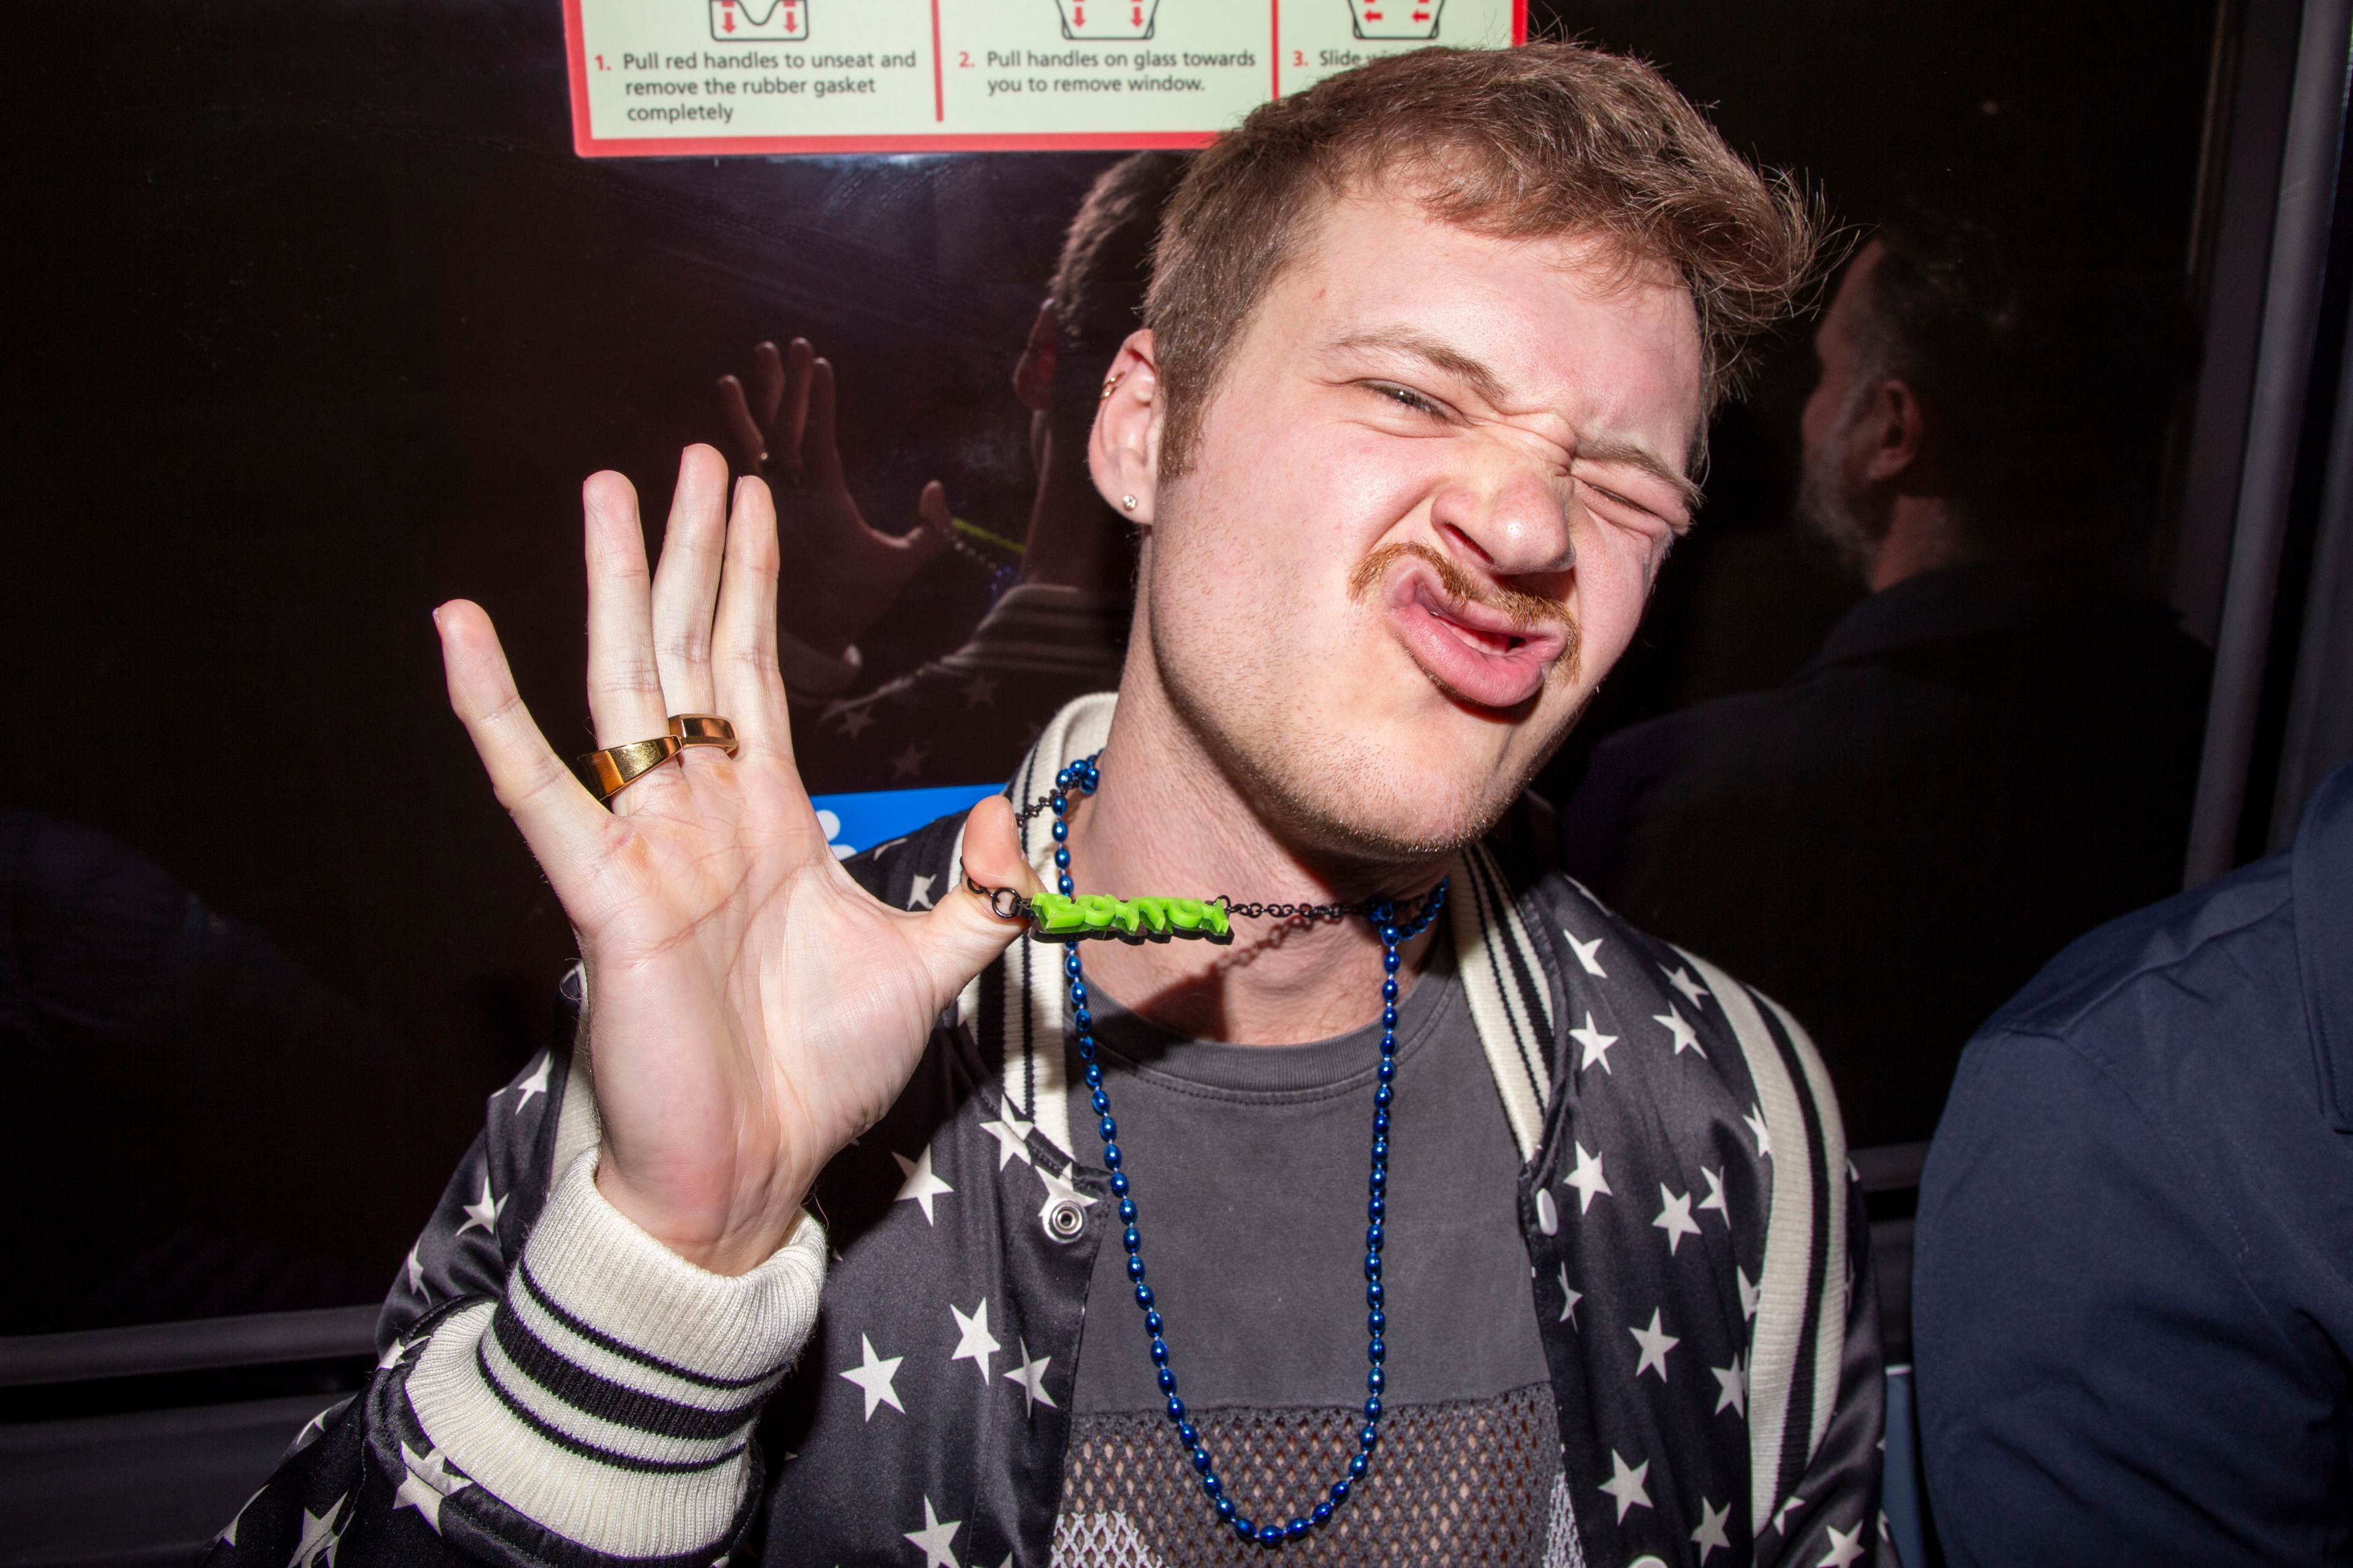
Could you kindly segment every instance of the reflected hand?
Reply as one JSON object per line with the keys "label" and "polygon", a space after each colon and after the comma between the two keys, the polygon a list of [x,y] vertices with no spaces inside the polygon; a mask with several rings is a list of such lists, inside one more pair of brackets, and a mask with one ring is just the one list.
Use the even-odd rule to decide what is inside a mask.
{"label": "reflected hand", "polygon": [[[859,888],[834,858],[795,767],[775,640],[779,550],[767,487],[756,478],[737,484],[730,520],[727,465],[714,448],[686,451],[658,571],[649,579],[634,489],[619,474],[600,473],[586,483],[590,702],[600,747],[663,735],[671,712],[717,712],[734,722],[740,752],[694,746],[600,805],[552,750],[521,700],[491,621],[477,605],[455,600],[436,612],[452,704],[575,928],[588,981],[584,1026],[603,1128],[596,1183],[616,1208],[692,1263],[725,1274],[754,1268],[786,1239],[818,1170],[892,1104],[915,1068],[935,1018],[1018,931],[961,884],[925,913],[889,909]],[[965,856],[975,878],[1029,893],[1039,886],[1016,847],[1010,807],[991,796],[967,818]]]}
{"label": "reflected hand", "polygon": [[739,469],[766,476],[775,485],[786,556],[792,567],[781,584],[783,622],[794,635],[823,653],[836,658],[881,617],[910,577],[951,543],[952,527],[944,489],[936,480],[925,485],[918,504],[919,526],[903,535],[884,534],[867,524],[843,480],[836,435],[836,396],[833,368],[802,338],[794,338],[782,356],[772,342],[756,345],[750,394],[733,374],[720,378],[719,386]]}

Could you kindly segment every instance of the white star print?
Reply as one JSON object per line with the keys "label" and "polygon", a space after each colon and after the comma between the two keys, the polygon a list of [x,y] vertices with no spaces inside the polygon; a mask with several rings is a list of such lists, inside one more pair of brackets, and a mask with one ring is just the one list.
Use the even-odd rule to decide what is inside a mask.
{"label": "white star print", "polygon": [[393,1511],[414,1507],[438,1535],[438,1510],[446,1498],[473,1484],[470,1479],[451,1474],[447,1468],[445,1458],[437,1447],[421,1455],[401,1443],[406,1474],[397,1489]]}
{"label": "white star print", "polygon": [[305,1425],[297,1435],[293,1447],[297,1450],[305,1447],[317,1436],[322,1435],[328,1416],[339,1406],[331,1406],[318,1412]]}
{"label": "white star print", "polygon": [[845,706],[837,710],[841,721],[841,728],[846,738],[856,739],[865,729],[873,725],[878,721],[869,707],[862,704]]}
{"label": "white star print", "polygon": [[1699,1211],[1715,1210],[1724,1216],[1725,1225],[1729,1226],[1728,1209],[1720,1173],[1703,1166],[1703,1175],[1708,1184],[1708,1194],[1695,1205]]}
{"label": "white star print", "polygon": [[1730,1502],[1720,1508],[1714,1507],[1702,1496],[1703,1520],[1689,1538],[1701,1548],[1699,1562],[1704,1565],[1714,1550],[1720,1548],[1729,1550],[1730,1543],[1725,1526],[1728,1518]]}
{"label": "white star print", "polygon": [[878,1358],[868,1336],[861,1334],[862,1365],[844,1371],[839,1375],[860,1388],[865,1399],[864,1419],[870,1421],[879,1405],[887,1404],[905,1415],[905,1408],[895,1393],[892,1380],[904,1357]]}
{"label": "white star print", "polygon": [[1754,1320],[1761,1297],[1761,1284],[1752,1284],[1742,1268],[1736,1267],[1736,1275],[1744,1321]]}
{"label": "white star print", "polygon": [[269,1489],[265,1486],[251,1496],[216,1539],[220,1542],[233,1546],[237,1544],[236,1535],[242,1516]]}
{"label": "white star print", "polygon": [[1684,967],[1679,965],[1675,970],[1666,973],[1667,981],[1696,1008],[1710,993],[1696,981]]}
{"label": "white star print", "polygon": [[934,901],[931,889],[937,878],[928,875],[919,875],[912,878],[908,907],[910,910],[934,908]]}
{"label": "white star print", "polygon": [[489,1173],[485,1169],[482,1184],[482,1195],[477,1202],[463,1206],[462,1212],[469,1217],[455,1234],[461,1236],[470,1229],[480,1227],[495,1237],[495,1230],[505,1199],[493,1197]]}
{"label": "white star print", "polygon": [[411,1345],[408,1342],[396,1340],[380,1355],[376,1364],[379,1371],[385,1370],[397,1365],[405,1357]]}
{"label": "white star print", "polygon": [[551,1061],[550,1056],[543,1052],[539,1058],[534,1071],[516,1086],[517,1096],[513,1109],[514,1113],[520,1114],[533,1095],[544,1095],[547,1089]]}
{"label": "white star print", "polygon": [[331,1564],[341,1536],[337,1522],[350,1499],[349,1494],[338,1499],[325,1516],[313,1515],[303,1510],[300,1539],[287,1568],[305,1568],[322,1560]]}
{"label": "white star print", "polygon": [[931,1150],[928,1143],[913,1161],[893,1152],[892,1157],[902,1169],[905,1181],[895,1201],[913,1201],[918,1204],[928,1224],[935,1225],[934,1202],[936,1196],[954,1193],[955,1189],[934,1174],[932,1168]]}
{"label": "white star print", "polygon": [[957,1325],[960,1337],[956,1349],[952,1352],[951,1360],[966,1359],[973,1361],[978,1368],[985,1384],[990,1373],[989,1358],[1002,1348],[989,1332],[987,1303],[984,1295],[969,1317],[950,1302],[949,1310]]}
{"label": "white star print", "polygon": [[1859,1542],[1864,1528],[1859,1523],[1852,1531],[1841,1531],[1832,1527],[1828,1532],[1831,1542],[1830,1552],[1818,1563],[1817,1568],[1847,1568],[1865,1554]]}
{"label": "white star print", "polygon": [[1622,1523],[1632,1507],[1652,1507],[1644,1483],[1649,1461],[1630,1468],[1613,1447],[1611,1454],[1613,1468],[1613,1478],[1599,1489],[1616,1499],[1618,1522]]}
{"label": "white star print", "polygon": [[1701,1229],[1692,1217],[1690,1194],[1675,1194],[1662,1183],[1660,1188],[1662,1204],[1662,1212],[1652,1223],[1655,1227],[1666,1231],[1669,1240],[1671,1257],[1675,1256],[1683,1235],[1699,1236]]}
{"label": "white star print", "polygon": [[1760,1104],[1751,1113],[1744,1114],[1744,1121],[1749,1128],[1757,1142],[1760,1158],[1770,1158],[1772,1148],[1769,1130],[1764,1119]]}
{"label": "white star print", "polygon": [[1662,1383],[1669,1381],[1665,1357],[1680,1342],[1679,1338],[1662,1332],[1661,1310],[1655,1309],[1649,1328],[1631,1328],[1628,1331],[1637,1341],[1641,1350],[1636,1375],[1638,1379],[1646,1372],[1655,1369]]}
{"label": "white star print", "polygon": [[1693,1025],[1683,1017],[1679,1010],[1671,1004],[1668,1014],[1652,1016],[1654,1021],[1668,1028],[1672,1036],[1672,1054],[1678,1056],[1686,1048],[1694,1050],[1704,1059],[1706,1056]]}
{"label": "white star print", "polygon": [[417,1245],[413,1245],[406,1259],[406,1279],[413,1293],[423,1294],[422,1268],[418,1257]]}
{"label": "white star print", "polygon": [[1579,1142],[1575,1145],[1577,1159],[1576,1170],[1565,1181],[1579,1192],[1580,1216],[1588,1213],[1595,1195],[1614,1195],[1604,1175],[1602,1160],[1599,1156],[1589,1153]]}
{"label": "white star print", "polygon": [[1768,1527],[1773,1532],[1786,1534],[1788,1519],[1791,1512],[1802,1507],[1806,1500],[1800,1496],[1793,1494],[1775,1512]]}
{"label": "white star print", "polygon": [[980,1124],[981,1130],[996,1139],[999,1147],[999,1168],[1000,1173],[1015,1157],[1034,1167],[1034,1161],[1025,1141],[1034,1128],[1034,1122],[1021,1121],[1008,1105],[999,1120],[986,1121]]}
{"label": "white star print", "polygon": [[1050,1361],[1050,1357],[1029,1358],[1025,1340],[1019,1342],[1018,1364],[1001,1375],[1007,1380],[1017,1382],[1024,1390],[1029,1408],[1033,1409],[1039,1403],[1056,1408],[1056,1403],[1044,1387],[1044,1373]]}
{"label": "white star print", "polygon": [[1606,973],[1598,962],[1596,954],[1605,940],[1599,937],[1582,942],[1564,928],[1564,936],[1571,946],[1583,970],[1587,973],[1598,977],[1607,978]]}
{"label": "white star print", "polygon": [[1742,1419],[1746,1419],[1746,1401],[1747,1387],[1747,1376],[1744,1357],[1736,1354],[1731,1367],[1708,1369],[1719,1383],[1719,1399],[1713,1414],[1720,1414],[1729,1407]]}
{"label": "white star print", "polygon": [[929,743],[913,740],[901,754],[892,760],[892,780],[918,777],[931,750]]}
{"label": "white star print", "polygon": [[1611,1071],[1607,1057],[1607,1050],[1617,1042],[1618,1037],[1599,1033],[1593,1016],[1588,1010],[1583,1027],[1569,1030],[1570,1036],[1580,1043],[1584,1050],[1579,1065],[1579,1072],[1591,1067],[1599,1060],[1606,1073]]}
{"label": "white star print", "polygon": [[962,1521],[940,1521],[927,1494],[923,1500],[925,1524],[921,1531],[906,1532],[904,1538],[923,1551],[925,1556],[924,1568],[960,1568],[951,1552],[953,1540]]}
{"label": "white star print", "polygon": [[1041,1166],[1037,1166],[1037,1172],[1046,1189],[1046,1196],[1039,1212],[1040,1222],[1046,1224],[1057,1204],[1066,1200],[1082,1207],[1092,1206],[1098,1200],[1081,1192],[1071,1183]]}
{"label": "white star print", "polygon": [[996,678],[977,673],[962,689],[969,710],[982,706],[993,706],[995,695],[999,682]]}
{"label": "white star print", "polygon": [[1557,1321],[1570,1323],[1572,1327],[1576,1326],[1574,1311],[1583,1294],[1570,1288],[1566,1264],[1559,1267],[1559,1285],[1564,1297],[1564,1303]]}

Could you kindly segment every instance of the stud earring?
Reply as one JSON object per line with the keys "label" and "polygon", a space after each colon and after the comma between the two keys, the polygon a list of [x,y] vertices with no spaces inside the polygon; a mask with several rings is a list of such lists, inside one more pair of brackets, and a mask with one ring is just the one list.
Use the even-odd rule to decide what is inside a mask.
{"label": "stud earring", "polygon": [[1134,511],[1139,504],[1138,498],[1133,495],[1123,495],[1122,500],[1123,508],[1131,512]]}

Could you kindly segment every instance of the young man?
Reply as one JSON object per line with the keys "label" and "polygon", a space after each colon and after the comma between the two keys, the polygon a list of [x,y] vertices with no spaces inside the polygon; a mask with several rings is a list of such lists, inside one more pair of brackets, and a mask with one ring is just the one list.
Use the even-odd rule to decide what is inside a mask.
{"label": "young man", "polygon": [[[1876,1550],[1880,1382],[1866,1237],[1821,1066],[1788,1015],[1699,959],[1641,937],[1547,868],[1519,793],[1629,641],[1656,569],[1698,500],[1689,473],[1743,339],[1781,310],[1810,264],[1810,226],[1647,68],[1566,46],[1393,57],[1264,109],[1199,160],[1169,212],[1145,321],[1109,369],[1089,449],[1096,486],[1143,530],[1138,605],[1123,685],[1059,714],[1003,797],[839,868],[826,850],[794,772],[772,640],[777,554],[766,491],[689,452],[659,571],[649,583],[632,492],[616,475],[587,485],[592,694],[607,762],[632,772],[675,712],[731,718],[741,750],[697,745],[597,804],[538,735],[478,607],[440,611],[454,703],[580,931],[579,1033],[503,1095],[387,1303],[380,1375],[304,1444],[231,1528],[218,1562],[385,1562],[1195,1564],[1278,1549],[1318,1563],[1854,1563]],[[1218,923],[1192,900],[1233,900],[1236,941],[1040,943],[1010,910],[1044,876],[1106,918]]]}

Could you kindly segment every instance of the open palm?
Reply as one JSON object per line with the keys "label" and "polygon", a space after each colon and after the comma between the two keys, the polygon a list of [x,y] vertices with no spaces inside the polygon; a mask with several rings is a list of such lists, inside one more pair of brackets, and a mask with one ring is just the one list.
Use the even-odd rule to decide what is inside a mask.
{"label": "open palm", "polygon": [[[597,474],[584,487],[589,592],[589,698],[600,747],[663,735],[670,713],[720,713],[736,726],[738,754],[698,745],[600,805],[552,750],[522,703],[488,616],[460,600],[437,611],[452,703],[575,928],[589,982],[583,1031],[604,1126],[597,1184],[617,1208],[691,1261],[727,1274],[754,1267],[784,1242],[815,1173],[843,1144],[882,1115],[910,1078],[934,1018],[1019,930],[961,887],[923,914],[889,909],[859,889],[833,857],[795,767],[775,637],[779,555],[775,514],[761,479],[740,481],[730,519],[726,462],[712,447],[687,450],[658,571],[649,577],[634,489],[618,474]],[[1015,847],[1010,809],[996,796],[976,806],[965,830],[965,860],[981,882],[1031,890],[1037,885]]]}
{"label": "open palm", "polygon": [[782,355],[772,342],[755,347],[750,390],[732,374],[720,379],[721,400],[740,468],[766,477],[776,486],[783,534],[796,570],[782,586],[782,622],[792,634],[828,657],[837,657],[883,616],[912,575],[950,546],[953,527],[944,489],[936,479],[926,484],[918,500],[918,525],[904,534],[887,534],[868,524],[846,482],[839,450],[834,369],[804,338],[794,338]]}

